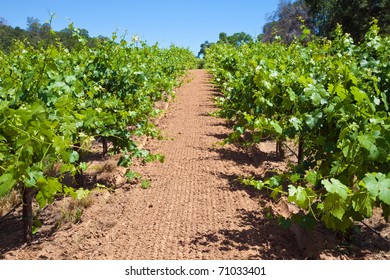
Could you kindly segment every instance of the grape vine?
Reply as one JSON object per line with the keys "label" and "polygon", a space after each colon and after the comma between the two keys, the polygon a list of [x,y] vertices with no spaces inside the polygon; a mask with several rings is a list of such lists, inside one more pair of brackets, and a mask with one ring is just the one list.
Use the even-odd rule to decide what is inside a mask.
{"label": "grape vine", "polygon": [[[173,46],[167,49],[158,48],[158,45],[149,46],[142,42],[127,42],[123,40],[118,41],[115,33],[112,40],[101,40],[95,48],[89,48],[77,28],[70,27],[78,44],[71,52],[58,42],[54,45],[33,47],[23,42],[16,42],[8,54],[0,53],[0,197],[6,194],[12,189],[18,189],[23,195],[25,234],[27,241],[31,240],[32,211],[31,206],[33,195],[41,208],[52,202],[59,193],[76,196],[76,191],[63,183],[64,175],[69,174],[74,176],[79,186],[83,187],[83,173],[88,165],[82,161],[82,154],[90,149],[92,142],[101,139],[104,144],[104,153],[122,153],[118,164],[127,168],[131,166],[133,157],[143,157],[147,160],[162,159],[161,155],[152,155],[147,150],[139,149],[133,137],[143,135],[158,136],[158,131],[151,121],[159,112],[155,106],[156,102],[174,94],[174,88],[178,86],[179,78],[184,75],[186,70],[197,64],[195,58],[189,50]],[[107,142],[111,143],[109,151]]]}
{"label": "grape vine", "polygon": [[[256,43],[244,45],[238,48],[223,44],[216,44],[208,50],[206,64],[224,95],[216,101],[220,107],[219,115],[234,122],[233,131],[225,142],[235,142],[248,132],[251,136],[248,144],[259,143],[265,136],[274,138],[281,148],[286,140],[296,142],[298,162],[290,171],[261,181],[251,178],[243,179],[244,183],[260,189],[266,188],[272,190],[272,197],[287,196],[289,201],[300,207],[305,217],[305,221],[322,221],[328,228],[345,231],[352,226],[354,221],[361,221],[372,216],[374,207],[381,207],[384,218],[388,219],[390,215],[390,119],[389,111],[390,93],[390,37],[379,35],[379,29],[375,20],[362,43],[356,45],[349,35],[343,33],[341,27],[337,29],[333,40],[316,38],[309,42],[303,38],[289,45],[276,42],[269,44]],[[309,30],[304,30],[303,37],[309,35]],[[302,213],[296,219],[302,218]]]}

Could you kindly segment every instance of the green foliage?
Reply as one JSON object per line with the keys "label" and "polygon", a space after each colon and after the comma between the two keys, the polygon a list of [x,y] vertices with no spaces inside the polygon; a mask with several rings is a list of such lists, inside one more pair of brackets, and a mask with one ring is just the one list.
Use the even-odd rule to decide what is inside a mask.
{"label": "green foliage", "polygon": [[342,0],[303,0],[308,9],[312,24],[314,25],[318,35],[322,36],[326,36],[330,38],[337,24],[341,24],[345,32],[349,33],[356,42],[364,40],[365,33],[369,30],[370,23],[374,17],[379,20],[378,24],[381,28],[384,34],[390,34],[390,0],[384,0],[379,1],[375,0],[352,0],[348,1]]}
{"label": "green foliage", "polygon": [[63,223],[67,223],[69,222],[75,224],[82,222],[82,217],[84,210],[90,207],[93,203],[93,199],[90,192],[86,190],[80,189],[75,191],[68,203],[62,210],[62,216],[58,222],[57,221],[57,226],[61,226]]}
{"label": "green foliage", "polygon": [[243,182],[260,189],[266,188],[272,191],[272,197],[288,196],[289,201],[299,206],[305,214],[322,221],[330,228],[344,231],[351,226],[353,221],[371,217],[374,207],[382,207],[385,218],[389,218],[390,168],[390,126],[389,97],[390,79],[389,74],[390,38],[381,35],[375,20],[361,45],[354,44],[350,35],[343,33],[340,27],[335,30],[336,37],[333,41],[318,39],[308,42],[295,41],[287,46],[279,42],[268,44],[248,44],[237,48],[224,44],[217,44],[209,48],[206,64],[224,95],[216,100],[220,108],[219,115],[228,119],[234,123],[233,131],[225,142],[236,142],[249,132],[251,136],[248,144],[258,143],[265,137],[272,137],[279,142],[295,140],[302,150],[302,160],[290,171],[263,181],[249,179]]}
{"label": "green foliage", "polygon": [[149,188],[151,183],[150,182],[149,180],[143,180],[141,184],[141,188],[144,189],[148,189]]}
{"label": "green foliage", "polygon": [[[19,27],[14,28],[7,25],[5,19],[0,18],[0,50],[9,53],[16,41],[23,41],[28,42],[31,46],[38,47],[44,45],[44,46],[55,45],[57,41],[60,41],[62,45],[71,50],[78,45],[78,41],[77,36],[74,36],[74,30],[71,28],[66,28],[60,31],[56,31],[52,30],[50,22],[42,24],[40,24],[39,19],[31,17],[27,17],[27,28],[23,29]],[[89,32],[85,29],[80,29],[78,32],[81,37],[87,41],[88,46],[93,47],[97,45],[101,41],[108,41],[111,39],[101,36],[95,38],[89,37]]]}
{"label": "green foliage", "polygon": [[172,46],[166,49],[160,49],[157,45],[149,46],[142,42],[127,43],[124,39],[117,44],[115,35],[112,40],[98,41],[95,48],[90,48],[82,31],[70,26],[70,34],[77,43],[71,51],[58,41],[48,45],[43,42],[34,47],[26,42],[15,42],[7,54],[0,52],[0,197],[7,193],[12,189],[33,188],[40,207],[52,202],[58,194],[63,193],[79,198],[86,194],[81,190],[75,190],[63,185],[63,177],[68,174],[75,175],[88,167],[86,163],[80,162],[83,153],[90,150],[92,140],[104,138],[112,143],[110,153],[122,153],[119,164],[129,169],[133,158],[142,158],[146,161],[157,160],[164,161],[163,155],[151,155],[148,151],[138,148],[134,140],[136,136],[146,135],[155,137],[159,135],[157,128],[152,124],[151,119],[158,114],[154,103],[174,94],[174,90],[179,84],[179,78],[185,74],[187,69],[196,67],[196,58],[189,50]]}
{"label": "green foliage", "polygon": [[[253,42],[253,40],[252,36],[244,32],[236,33],[232,35],[228,36],[225,32],[221,32],[219,35],[219,41],[216,43],[224,44],[226,44],[237,47],[241,46],[241,45]],[[200,58],[205,58],[207,53],[208,48],[209,48],[215,44],[215,43],[211,43],[208,41],[206,41],[200,45],[201,48],[199,52],[197,57]]]}
{"label": "green foliage", "polygon": [[219,39],[218,43],[229,44],[233,46],[239,47],[240,46],[243,44],[247,44],[248,43],[253,42],[253,40],[252,36],[244,32],[236,33],[235,33],[232,35],[229,36],[225,33],[223,32],[219,34]]}
{"label": "green foliage", "polygon": [[209,41],[205,41],[205,42],[201,44],[200,48],[200,52],[199,50],[197,57],[200,58],[202,57],[203,59],[206,55],[207,51],[208,48],[214,44],[215,43],[210,43]]}

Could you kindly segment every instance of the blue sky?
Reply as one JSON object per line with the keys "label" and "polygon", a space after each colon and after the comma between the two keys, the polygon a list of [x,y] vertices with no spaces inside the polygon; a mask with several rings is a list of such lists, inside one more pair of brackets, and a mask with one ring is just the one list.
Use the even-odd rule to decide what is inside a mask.
{"label": "blue sky", "polygon": [[29,15],[39,19],[42,24],[50,18],[50,13],[56,14],[53,24],[54,30],[60,30],[66,27],[71,20],[78,27],[87,29],[91,36],[103,35],[108,36],[118,29],[119,34],[124,34],[127,30],[129,40],[134,33],[151,45],[158,41],[164,48],[172,43],[179,46],[189,47],[195,53],[199,52],[200,44],[207,40],[211,42],[217,41],[220,32],[225,32],[229,35],[243,31],[254,36],[260,34],[269,14],[276,10],[279,0],[199,0],[195,1],[183,0],[104,0],[1,0],[0,16],[6,19],[9,25],[26,28],[26,20]]}

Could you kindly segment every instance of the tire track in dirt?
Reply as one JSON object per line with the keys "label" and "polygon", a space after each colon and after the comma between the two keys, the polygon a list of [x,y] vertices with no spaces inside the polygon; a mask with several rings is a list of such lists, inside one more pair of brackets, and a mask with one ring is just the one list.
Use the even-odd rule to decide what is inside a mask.
{"label": "tire track in dirt", "polygon": [[[192,71],[193,80],[179,89],[177,101],[160,125],[169,140],[150,143],[149,147],[152,151],[164,154],[166,158],[164,164],[154,163],[147,166],[140,171],[152,180],[152,188],[145,190],[134,190],[125,213],[135,213],[129,217],[129,222],[132,226],[133,235],[142,239],[129,237],[130,244],[128,254],[123,254],[120,258],[141,259],[201,259],[246,258],[257,253],[256,248],[248,249],[245,255],[232,250],[221,250],[218,234],[221,230],[240,230],[242,226],[237,218],[237,209],[244,209],[249,212],[258,209],[258,203],[250,198],[246,191],[232,192],[228,189],[229,183],[228,179],[221,178],[220,174],[227,174],[231,172],[235,173],[237,168],[236,164],[221,159],[221,154],[211,148],[219,139],[214,136],[229,132],[224,126],[223,121],[209,115],[210,111],[215,110],[212,100],[212,87],[209,83],[209,78],[204,71]],[[126,243],[127,239],[123,241],[118,243]]]}
{"label": "tire track in dirt", "polygon": [[238,186],[234,181],[238,176],[258,171],[253,165],[250,157],[231,146],[217,148],[214,144],[229,132],[224,120],[208,115],[215,109],[212,99],[215,93],[208,74],[202,70],[195,70],[190,73],[192,81],[178,89],[177,98],[159,124],[167,139],[162,141],[152,140],[146,146],[149,150],[165,155],[165,163],[153,163],[136,167],[143,175],[151,180],[151,187],[145,190],[138,187],[117,189],[113,194],[100,195],[92,206],[85,211],[82,223],[59,230],[51,236],[28,247],[16,249],[5,254],[5,259],[195,259],[230,259],[291,258],[292,245],[287,244],[280,228],[273,222],[264,218],[264,214],[260,211],[258,193]]}

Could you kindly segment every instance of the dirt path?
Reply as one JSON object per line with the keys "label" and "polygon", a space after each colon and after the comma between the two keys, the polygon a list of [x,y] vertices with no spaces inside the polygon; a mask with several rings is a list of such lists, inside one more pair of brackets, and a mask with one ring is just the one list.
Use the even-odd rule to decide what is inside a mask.
{"label": "dirt path", "polygon": [[234,181],[251,160],[233,149],[213,148],[214,144],[222,139],[228,131],[223,120],[218,119],[208,114],[215,109],[212,101],[213,89],[206,71],[196,70],[191,73],[192,81],[178,90],[176,102],[172,104],[165,117],[160,122],[160,126],[168,140],[152,141],[147,145],[151,151],[162,153],[166,158],[165,163],[152,163],[140,168],[140,172],[151,180],[151,187],[145,190],[138,187],[128,189],[122,188],[110,195],[99,196],[91,207],[87,209],[83,215],[83,222],[55,232],[49,239],[28,248],[12,250],[6,254],[4,258],[19,259],[38,259],[42,258],[57,259],[245,259],[267,257],[259,255],[260,247],[267,246],[268,241],[263,244],[257,223],[256,216],[260,216],[258,200],[250,198],[254,192],[235,188]]}
{"label": "dirt path", "polygon": [[145,190],[134,186],[125,186],[110,194],[106,192],[96,197],[94,204],[84,212],[81,223],[64,226],[26,248],[20,247],[10,248],[2,257],[6,259],[195,259],[282,259],[301,258],[302,256],[289,235],[278,226],[275,220],[265,218],[267,210],[258,206],[261,201],[260,194],[252,189],[240,187],[235,180],[241,175],[261,174],[264,169],[273,167],[279,163],[263,160],[261,167],[256,167],[251,158],[246,154],[231,146],[220,147],[214,144],[226,136],[229,131],[224,121],[208,114],[215,109],[212,100],[215,93],[206,72],[202,70],[191,71],[192,81],[181,88],[177,94],[177,99],[160,122],[160,126],[167,139],[162,141],[153,140],[146,145],[149,150],[166,155],[165,163],[153,163],[137,167],[142,174],[151,180],[151,187]]}

